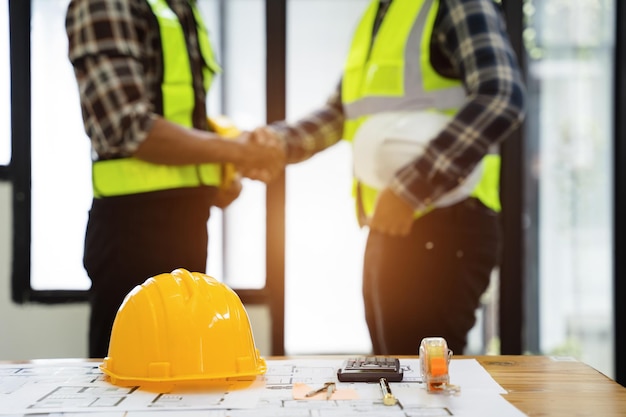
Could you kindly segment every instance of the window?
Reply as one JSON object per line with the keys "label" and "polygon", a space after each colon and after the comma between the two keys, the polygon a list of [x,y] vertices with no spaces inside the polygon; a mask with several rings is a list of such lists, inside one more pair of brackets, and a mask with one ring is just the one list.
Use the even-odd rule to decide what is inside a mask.
{"label": "window", "polygon": [[[577,356],[609,375],[612,367],[611,294],[612,240],[611,115],[615,1],[525,0],[529,98],[528,125],[528,174],[529,216],[537,254],[525,264],[536,274],[541,296],[534,301],[539,322],[526,324],[530,351]],[[14,251],[17,266],[14,272],[14,299],[52,301],[83,300],[90,283],[82,266],[84,230],[91,197],[89,142],[83,130],[75,80],[67,56],[64,16],[69,0],[11,0],[12,30],[19,30],[13,45],[21,59],[15,65],[19,92],[30,91],[28,107],[19,106],[19,117],[10,118],[8,2],[0,0],[0,180],[10,159],[19,156],[10,143],[11,131],[20,133],[20,154],[25,141],[29,144],[16,167],[14,187],[24,210],[15,210],[15,223],[19,226]],[[368,352],[370,340],[365,325],[360,286],[364,235],[356,223],[350,189],[350,151],[347,144],[339,144],[308,161],[288,167],[286,183],[285,321],[285,346],[288,354]],[[294,120],[321,104],[336,85],[354,26],[369,0],[287,0],[287,119]],[[200,5],[224,71],[209,95],[209,114],[227,114],[243,130],[265,123],[265,0],[200,0]],[[244,180],[244,194],[223,213],[217,209],[211,215],[208,272],[236,289],[265,287],[266,187],[258,182]],[[28,35],[20,36],[30,28],[30,49],[22,47]]]}
{"label": "window", "polygon": [[[71,292],[74,299],[84,299],[84,291],[90,288],[90,282],[82,265],[84,234],[91,197],[90,143],[83,129],[78,93],[72,67],[67,57],[67,41],[64,24],[65,14],[69,0],[33,0],[31,4],[31,43],[31,163],[32,167],[31,206],[30,280],[25,289],[29,294],[28,298],[39,299],[43,296],[49,302],[64,301],[64,297],[55,298],[60,293]],[[209,226],[212,230],[211,254],[209,272],[217,277],[222,276],[221,232],[222,217],[219,213],[213,217]],[[213,18],[207,25],[218,23],[218,1],[204,1],[200,5],[204,14]],[[221,114],[220,87],[218,81],[209,98],[209,109]],[[28,254],[21,253],[18,263],[28,262]],[[219,42],[219,35],[213,40]]]}
{"label": "window", "polygon": [[[285,351],[290,354],[340,353],[371,352],[371,344],[365,318],[362,295],[362,268],[366,231],[358,226],[352,192],[351,145],[343,141],[308,160],[287,168],[286,191],[285,307]],[[369,0],[292,0],[287,2],[287,119],[295,120],[323,104],[337,86],[356,24],[369,3]],[[469,336],[469,349],[482,352],[487,342],[479,332],[484,329],[485,339],[490,336],[486,321],[495,314],[478,310],[477,325]]]}
{"label": "window", "polygon": [[[26,285],[27,298],[56,302],[65,301],[60,295],[69,292],[74,300],[84,300],[90,284],[82,265],[84,231],[91,198],[89,141],[83,130],[75,78],[68,59],[64,19],[69,0],[32,0],[31,15],[31,110],[32,212],[28,219],[32,229],[30,242],[23,247],[18,261],[28,263],[30,278]],[[288,168],[287,176],[285,277],[286,296],[285,349],[291,354],[346,352],[369,352],[370,344],[362,307],[361,284],[362,254],[366,235],[357,225],[351,193],[351,153],[348,143],[342,143],[305,162]],[[301,0],[288,2],[287,53],[287,119],[295,119],[323,103],[337,85],[352,33],[369,0]],[[226,114],[243,130],[265,123],[265,21],[263,0],[202,0],[200,5],[223,71],[212,88],[208,105],[209,114]],[[266,284],[266,187],[259,182],[244,180],[244,193],[224,212],[216,210],[211,214],[208,273],[237,289],[262,289]],[[324,21],[325,31],[319,31],[319,24]]]}
{"label": "window", "polygon": [[[21,1],[10,1],[10,16],[16,30],[12,29],[12,49],[16,71],[13,81],[20,98],[12,103],[18,115],[12,134],[20,139],[14,144],[13,195],[13,237],[12,299],[19,303],[31,301],[50,303],[85,301],[90,283],[82,265],[83,241],[91,195],[89,142],[83,130],[76,84],[68,58],[64,19],[69,0],[43,0]],[[199,6],[205,17],[217,56],[227,75],[216,78],[208,99],[209,114],[227,114],[244,130],[263,123],[265,48],[263,0],[199,0]],[[225,212],[215,209],[208,226],[210,230],[208,273],[238,289],[245,303],[265,303],[269,291],[253,289],[265,287],[265,185],[245,180],[244,191],[238,201]],[[282,353],[283,339],[282,330],[260,340],[259,348],[266,352]],[[238,60],[236,69],[226,62],[221,50],[230,45],[238,47],[233,53],[233,60]],[[262,325],[267,322],[267,309],[252,308]],[[224,22],[231,19],[240,25],[229,27],[229,35],[236,39],[226,42]],[[0,165],[0,179],[9,174],[9,168]],[[228,89],[234,96],[227,99],[221,92]],[[232,82],[226,86],[224,80],[232,75]],[[282,325],[282,306],[277,317]],[[249,38],[251,31],[256,31],[252,43]]]}
{"label": "window", "polygon": [[90,146],[83,128],[77,88],[71,65],[67,57],[67,39],[65,33],[64,21],[68,0],[51,1],[47,0],[33,0],[32,5],[31,44],[31,141],[32,185],[31,286],[34,291],[53,290],[86,290],[91,285],[82,266],[82,252],[85,227],[91,196]]}
{"label": "window", "polygon": [[[261,0],[221,0],[219,8],[215,7],[212,13],[204,13],[209,19],[206,23],[210,30],[221,37],[213,43],[220,51],[220,62],[224,71],[219,77],[222,93],[212,92],[220,101],[208,106],[209,114],[223,113],[235,122],[240,129],[249,130],[265,123],[265,43],[265,2]],[[260,182],[243,179],[243,193],[223,213],[219,210],[213,210],[211,225],[217,226],[210,230],[210,251],[207,269],[217,277],[222,277],[232,288],[260,289],[265,286],[266,280],[265,224],[266,220],[266,186]]]}
{"label": "window", "polygon": [[[285,315],[285,348],[288,353],[306,354],[311,353],[370,352],[371,346],[365,320],[361,290],[361,274],[365,235],[357,223],[351,191],[351,149],[348,143],[339,143],[307,161],[288,167],[286,184]],[[323,104],[337,86],[353,32],[360,17],[369,2],[365,0],[292,0],[287,3],[287,118],[295,120]],[[325,29],[320,30],[321,21]]]}
{"label": "window", "polygon": [[613,305],[612,301],[613,255],[613,125],[615,0],[594,1],[525,0],[526,22],[525,35],[528,66],[528,92],[527,141],[529,149],[527,157],[529,194],[528,208],[537,250],[535,264],[529,262],[529,268],[537,277],[538,299],[534,301],[538,312],[538,323],[529,323],[529,349],[547,354],[574,356],[609,375],[613,375]]}

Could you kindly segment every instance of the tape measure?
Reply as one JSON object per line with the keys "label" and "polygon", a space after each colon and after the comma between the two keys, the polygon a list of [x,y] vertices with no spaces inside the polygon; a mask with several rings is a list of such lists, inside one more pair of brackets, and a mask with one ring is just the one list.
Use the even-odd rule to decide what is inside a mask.
{"label": "tape measure", "polygon": [[454,394],[460,392],[460,387],[450,384],[449,367],[449,363],[453,353],[448,347],[445,339],[441,337],[429,337],[421,340],[419,352],[421,376],[428,392],[433,393],[439,393]]}

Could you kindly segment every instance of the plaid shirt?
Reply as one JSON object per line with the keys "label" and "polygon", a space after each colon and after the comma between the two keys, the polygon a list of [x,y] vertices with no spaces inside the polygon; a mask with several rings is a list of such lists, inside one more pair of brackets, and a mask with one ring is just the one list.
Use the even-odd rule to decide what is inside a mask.
{"label": "plaid shirt", "polygon": [[[91,140],[95,159],[105,159],[131,156],[146,136],[158,114],[162,114],[161,81],[163,68],[161,44],[158,23],[146,0],[74,0],[69,4],[66,16],[66,28],[69,44],[69,59],[74,67],[81,99],[81,105],[85,129]],[[185,32],[191,57],[190,63],[196,74],[203,64],[200,54],[192,11],[187,0],[168,0],[169,5],[177,15]],[[195,76],[196,108],[194,115],[194,126],[206,129],[206,99],[201,77]]]}
{"label": "plaid shirt", "polygon": [[[467,94],[467,101],[449,124],[430,144],[423,155],[397,172],[389,187],[417,210],[424,210],[433,201],[458,185],[460,178],[465,178],[492,146],[500,143],[521,123],[523,116],[524,85],[514,52],[509,42],[503,18],[492,0],[440,0],[440,7],[431,42],[432,60],[437,71],[446,76],[460,79],[464,84]],[[339,87],[323,107],[292,124],[277,122],[271,126],[286,142],[289,162],[302,161],[342,140],[344,116]]]}

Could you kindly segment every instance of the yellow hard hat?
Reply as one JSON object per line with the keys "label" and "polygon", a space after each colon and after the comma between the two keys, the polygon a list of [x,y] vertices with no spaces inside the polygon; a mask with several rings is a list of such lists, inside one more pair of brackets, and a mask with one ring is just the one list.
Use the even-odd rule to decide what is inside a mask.
{"label": "yellow hard hat", "polygon": [[[398,170],[421,156],[428,145],[451,120],[449,116],[440,112],[430,111],[383,112],[371,116],[358,128],[353,141],[353,165],[355,177],[364,184],[379,190],[385,188]],[[452,205],[470,196],[482,176],[482,162],[480,162],[469,175],[454,188],[434,202],[434,207],[443,207]]]}
{"label": "yellow hard hat", "polygon": [[148,279],[129,293],[118,310],[112,329],[108,354],[100,366],[101,370],[110,377],[112,383],[118,385],[140,385],[144,383],[164,383],[191,382],[236,377],[246,377],[266,373],[266,364],[255,345],[248,315],[238,295],[226,285],[207,275],[182,269],[177,269],[169,273],[161,274]]}

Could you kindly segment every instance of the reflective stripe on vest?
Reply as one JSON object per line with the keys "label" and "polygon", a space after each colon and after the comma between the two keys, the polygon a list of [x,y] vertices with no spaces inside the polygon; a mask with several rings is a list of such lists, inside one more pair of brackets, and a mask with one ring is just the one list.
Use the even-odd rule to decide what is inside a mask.
{"label": "reflective stripe on vest", "polygon": [[[202,185],[219,185],[221,180],[221,168],[219,164],[209,164],[172,166],[149,163],[131,157],[111,160],[97,161],[92,164],[92,177],[94,197],[100,197],[125,195],[176,188],[195,187]],[[186,127],[193,127],[192,117],[195,101],[192,73],[184,31],[176,15],[169,7],[165,0],[147,0],[158,21],[163,54],[163,79],[161,87],[162,91],[163,117],[170,121]],[[214,73],[222,71],[215,60],[208,38],[208,32],[195,5],[191,4],[197,27],[199,47],[203,58],[203,80],[205,91],[210,87]]]}
{"label": "reflective stripe on vest", "polygon": [[[440,0],[393,0],[389,8],[372,45],[372,31],[380,1],[373,0],[364,14],[356,30],[345,66],[342,82],[342,98],[346,120],[344,124],[344,139],[351,141],[360,124],[370,115],[386,112],[431,110],[454,114],[466,102],[466,94],[460,81],[442,77],[430,64],[430,42]],[[499,186],[500,156],[491,154],[484,157],[483,177],[471,194],[493,210],[500,211]],[[359,194],[366,215],[372,214],[378,191],[360,184],[354,184],[362,188]]]}

